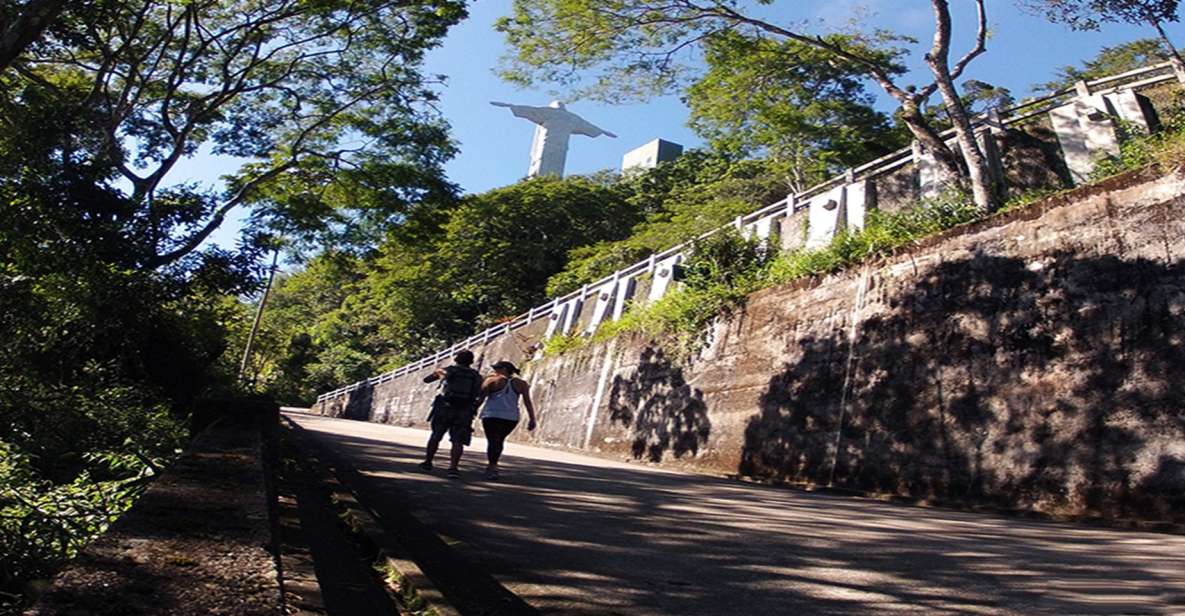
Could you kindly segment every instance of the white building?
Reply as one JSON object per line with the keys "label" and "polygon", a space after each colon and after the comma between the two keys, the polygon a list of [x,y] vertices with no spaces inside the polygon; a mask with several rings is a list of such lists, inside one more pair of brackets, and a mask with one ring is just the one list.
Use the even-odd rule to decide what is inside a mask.
{"label": "white building", "polygon": [[673,161],[683,153],[683,146],[678,144],[660,139],[656,139],[644,145],[628,152],[623,156],[622,165],[622,171],[625,172],[631,169],[648,169],[656,167],[661,162]]}

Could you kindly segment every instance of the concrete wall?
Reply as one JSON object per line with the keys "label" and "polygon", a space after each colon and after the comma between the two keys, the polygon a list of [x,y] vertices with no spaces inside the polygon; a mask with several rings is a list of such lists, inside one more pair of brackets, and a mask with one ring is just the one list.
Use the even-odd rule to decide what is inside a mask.
{"label": "concrete wall", "polygon": [[[516,439],[610,456],[769,479],[826,484],[922,498],[959,499],[1061,514],[1180,520],[1185,509],[1185,334],[1181,326],[1185,313],[1185,174],[1147,171],[1119,178],[946,234],[904,254],[857,271],[756,293],[742,313],[717,324],[701,357],[678,363],[644,339],[625,337],[533,363],[526,374],[541,412],[541,426],[533,435],[518,430]],[[377,386],[354,417],[422,428],[433,391],[416,374]],[[481,352],[487,360],[525,358],[520,346],[501,341]],[[322,409],[331,415],[346,412],[341,404]]]}

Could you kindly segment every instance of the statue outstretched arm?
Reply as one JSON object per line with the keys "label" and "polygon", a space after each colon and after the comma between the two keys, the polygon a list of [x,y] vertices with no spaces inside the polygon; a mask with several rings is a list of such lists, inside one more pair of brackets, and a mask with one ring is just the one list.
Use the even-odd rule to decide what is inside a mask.
{"label": "statue outstretched arm", "polygon": [[518,105],[495,101],[491,101],[491,105],[510,109],[515,117],[527,119],[537,124],[544,124],[547,120],[555,111],[548,107],[538,107],[523,105]]}
{"label": "statue outstretched arm", "polygon": [[597,137],[601,135],[605,135],[611,138],[615,138],[618,136],[613,133],[596,126],[583,119],[580,119],[572,129],[572,133],[585,136],[593,137]]}

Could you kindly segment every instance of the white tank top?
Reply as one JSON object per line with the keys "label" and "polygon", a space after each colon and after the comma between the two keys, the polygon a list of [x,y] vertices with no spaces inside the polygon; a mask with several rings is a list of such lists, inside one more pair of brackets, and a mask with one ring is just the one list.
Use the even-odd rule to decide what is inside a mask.
{"label": "white tank top", "polygon": [[481,419],[492,418],[516,421],[520,420],[519,401],[520,394],[513,388],[513,377],[509,377],[502,389],[494,392],[489,395],[480,415]]}

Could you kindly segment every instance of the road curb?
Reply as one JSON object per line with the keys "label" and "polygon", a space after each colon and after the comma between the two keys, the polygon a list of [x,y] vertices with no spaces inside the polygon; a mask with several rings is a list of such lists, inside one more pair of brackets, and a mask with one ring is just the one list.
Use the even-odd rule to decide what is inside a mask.
{"label": "road curb", "polygon": [[[334,472],[318,469],[317,478],[329,492],[330,500],[341,512],[342,517],[356,535],[375,546],[379,551],[381,562],[388,574],[387,581],[397,595],[405,602],[413,604],[419,602],[426,607],[425,611],[441,616],[462,616],[462,612],[457,609],[408,554],[407,550],[385,532],[375,513],[361,503],[354,492],[340,481]],[[319,448],[305,435],[305,429],[284,416],[285,425],[300,442],[300,447],[306,451]]]}

